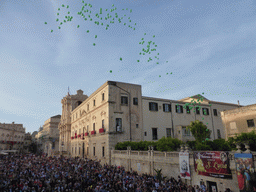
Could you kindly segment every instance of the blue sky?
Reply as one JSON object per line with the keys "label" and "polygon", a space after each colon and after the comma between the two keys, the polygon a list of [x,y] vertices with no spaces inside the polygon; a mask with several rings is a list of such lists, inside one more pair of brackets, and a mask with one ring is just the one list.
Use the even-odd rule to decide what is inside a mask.
{"label": "blue sky", "polygon": [[[252,0],[235,1],[231,0],[135,0],[88,0],[84,2],[72,0],[59,1],[55,0],[0,0],[0,7],[0,123],[7,123],[22,123],[28,133],[35,131],[50,117],[61,113],[61,99],[66,95],[69,85],[71,94],[75,94],[77,89],[82,89],[88,96],[108,80],[139,84],[142,85],[142,95],[146,96],[178,100],[190,96],[204,92],[204,96],[210,100],[232,103],[237,103],[238,99],[241,105],[255,104],[256,88],[256,2]],[[91,4],[92,8],[85,6],[84,10],[90,9],[92,21],[86,20],[77,14],[85,3]],[[142,47],[146,49],[148,41],[152,41],[150,49],[156,48],[156,51],[143,55]],[[68,10],[73,17],[72,21],[58,25],[67,15]],[[101,7],[103,20],[98,19],[94,14],[99,13]],[[108,13],[113,16],[109,19],[104,20]],[[115,16],[115,12],[121,19],[120,24]],[[96,25],[94,21],[98,21],[104,25]],[[139,44],[144,37],[145,44]],[[88,13],[84,13],[85,17],[89,19]],[[113,12],[109,10],[113,8],[117,8]],[[153,41],[157,47],[152,47]],[[105,30],[108,23],[110,28]],[[149,56],[153,60],[148,62]],[[114,23],[109,23],[114,18]],[[128,25],[134,27],[129,29]],[[60,22],[56,22],[57,17]]]}

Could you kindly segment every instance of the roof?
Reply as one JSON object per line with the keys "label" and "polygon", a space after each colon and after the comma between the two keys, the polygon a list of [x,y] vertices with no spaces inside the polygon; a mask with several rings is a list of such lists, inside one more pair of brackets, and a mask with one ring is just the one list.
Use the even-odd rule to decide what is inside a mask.
{"label": "roof", "polygon": [[50,118],[61,118],[61,115],[55,115],[57,116],[53,116]]}

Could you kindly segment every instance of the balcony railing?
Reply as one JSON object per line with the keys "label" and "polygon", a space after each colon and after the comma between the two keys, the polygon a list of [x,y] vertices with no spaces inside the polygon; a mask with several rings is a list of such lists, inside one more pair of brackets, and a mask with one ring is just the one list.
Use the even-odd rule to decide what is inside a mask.
{"label": "balcony railing", "polygon": [[95,135],[96,133],[96,131],[91,131],[91,135]]}

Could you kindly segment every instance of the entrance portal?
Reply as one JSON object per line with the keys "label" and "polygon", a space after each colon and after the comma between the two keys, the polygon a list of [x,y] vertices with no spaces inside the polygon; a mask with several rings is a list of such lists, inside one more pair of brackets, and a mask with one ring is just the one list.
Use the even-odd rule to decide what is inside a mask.
{"label": "entrance portal", "polygon": [[207,187],[209,190],[209,192],[218,192],[217,187],[217,183],[215,182],[207,181]]}

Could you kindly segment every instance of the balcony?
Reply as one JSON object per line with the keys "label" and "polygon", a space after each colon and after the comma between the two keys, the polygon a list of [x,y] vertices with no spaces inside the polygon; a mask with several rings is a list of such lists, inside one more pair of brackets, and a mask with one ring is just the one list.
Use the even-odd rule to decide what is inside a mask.
{"label": "balcony", "polygon": [[96,131],[91,131],[91,135],[95,135],[96,133]]}
{"label": "balcony", "polygon": [[83,136],[88,136],[88,132],[87,132],[83,134],[85,135]]}
{"label": "balcony", "polygon": [[105,132],[104,128],[100,128],[99,131],[99,133],[104,133]]}

